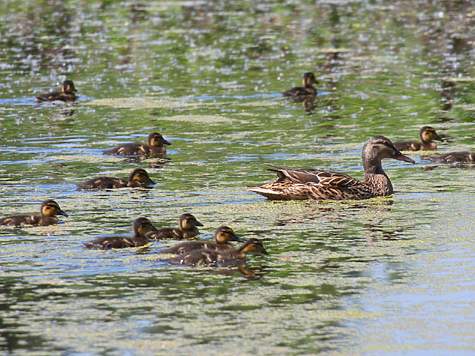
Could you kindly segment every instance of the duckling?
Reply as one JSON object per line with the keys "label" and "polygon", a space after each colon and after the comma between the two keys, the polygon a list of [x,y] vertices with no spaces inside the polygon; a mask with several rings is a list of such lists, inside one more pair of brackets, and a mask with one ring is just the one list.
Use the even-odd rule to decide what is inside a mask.
{"label": "duckling", "polygon": [[161,134],[157,133],[151,133],[148,137],[148,144],[130,143],[124,144],[112,149],[104,150],[102,154],[109,155],[131,155],[148,156],[156,158],[165,158],[166,151],[166,147],[163,145],[170,145],[171,143],[166,140]]}
{"label": "duckling", "polygon": [[54,92],[48,93],[35,97],[35,102],[40,103],[46,101],[55,101],[59,100],[64,102],[75,101],[78,97],[73,93],[77,91],[72,80],[65,80],[62,85],[62,92]]}
{"label": "duckling", "polygon": [[133,237],[115,236],[104,237],[100,237],[95,239],[90,242],[82,244],[84,247],[90,249],[94,248],[97,249],[105,249],[134,247],[138,247],[146,245],[149,241],[145,234],[156,230],[149,219],[142,217],[135,220],[133,226],[133,231],[134,233]]}
{"label": "duckling", "polygon": [[63,211],[60,207],[58,203],[53,200],[46,200],[41,204],[40,211],[41,215],[23,215],[11,216],[5,217],[0,219],[0,225],[11,226],[20,227],[18,226],[26,225],[47,226],[57,224],[59,219],[55,215],[62,215],[68,218],[68,214]]}
{"label": "duckling", "polygon": [[232,229],[226,226],[221,226],[215,231],[214,238],[215,242],[199,241],[188,242],[179,244],[171,248],[159,250],[160,253],[173,254],[182,254],[190,252],[196,250],[204,249],[216,251],[222,251],[234,249],[233,245],[228,242],[233,241],[244,242],[238,237],[237,237]]}
{"label": "duckling", "polygon": [[302,81],[304,87],[295,87],[282,93],[284,97],[291,97],[295,99],[302,99],[307,96],[316,96],[317,92],[316,88],[311,85],[314,84],[319,84],[315,77],[314,73],[308,72],[304,74]]}
{"label": "duckling", "polygon": [[307,199],[318,200],[332,199],[331,200],[367,199],[378,196],[387,196],[393,194],[393,188],[390,180],[382,168],[381,160],[385,158],[391,158],[408,162],[415,163],[412,159],[400,153],[388,138],[381,136],[375,136],[368,140],[363,147],[362,157],[365,174],[363,181],[359,181],[345,174],[328,172],[311,169],[293,169],[281,167],[267,163],[265,164],[274,168],[269,170],[276,172],[279,178],[273,182],[264,185],[260,187],[248,187],[248,190],[252,191],[274,200],[303,200]]}
{"label": "duckling", "polygon": [[100,177],[92,179],[80,184],[77,184],[78,189],[114,189],[126,187],[147,187],[156,184],[149,176],[147,172],[143,169],[135,169],[131,174],[128,181],[121,178],[107,177]]}
{"label": "duckling", "polygon": [[444,140],[438,136],[436,132],[433,128],[428,126],[425,126],[420,129],[419,135],[421,142],[410,141],[396,142],[394,143],[394,147],[400,151],[408,151],[431,150],[437,150],[437,145],[431,141],[436,140],[443,142]]}
{"label": "duckling", "polygon": [[434,162],[439,162],[449,164],[458,163],[456,162],[467,163],[471,163],[475,162],[475,152],[462,151],[460,152],[452,152],[440,155],[437,155],[429,157],[430,160]]}
{"label": "duckling", "polygon": [[268,253],[263,246],[262,242],[256,238],[251,238],[238,249],[236,250],[232,249],[232,250],[217,251],[205,249],[192,251],[170,259],[169,262],[173,264],[197,265],[200,264],[210,264],[228,262],[245,259],[248,253],[260,253],[268,255]]}
{"label": "duckling", "polygon": [[156,231],[152,232],[148,235],[148,238],[153,239],[159,240],[164,239],[190,239],[198,235],[200,230],[195,226],[203,226],[193,215],[189,214],[184,214],[180,217],[179,224],[180,228],[163,228]]}

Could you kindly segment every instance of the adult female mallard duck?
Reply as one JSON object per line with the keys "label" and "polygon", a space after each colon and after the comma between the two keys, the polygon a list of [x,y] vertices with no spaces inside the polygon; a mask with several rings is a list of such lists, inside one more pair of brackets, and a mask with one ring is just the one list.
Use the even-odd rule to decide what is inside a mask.
{"label": "adult female mallard duck", "polygon": [[437,144],[431,141],[436,140],[443,142],[444,140],[438,136],[434,128],[427,126],[425,126],[420,129],[419,135],[421,142],[411,141],[395,142],[394,145],[395,148],[400,151],[408,151],[431,150],[437,150]]}
{"label": "adult female mallard duck", "polygon": [[85,248],[108,249],[117,248],[138,247],[146,245],[149,241],[146,234],[152,231],[156,230],[149,219],[142,217],[135,220],[133,226],[133,232],[135,234],[131,237],[118,236],[114,236],[100,237],[95,239],[90,242],[82,244]]}
{"label": "adult female mallard duck", "polygon": [[317,96],[317,89],[312,85],[320,83],[316,79],[314,73],[308,72],[304,74],[302,81],[304,87],[295,87],[282,93],[284,97],[291,97],[295,99],[302,99],[309,96]]}
{"label": "adult female mallard duck", "polygon": [[439,162],[449,164],[458,163],[456,162],[465,163],[471,163],[475,162],[475,152],[462,151],[460,152],[452,152],[440,155],[436,155],[429,157],[430,160],[434,162]]}
{"label": "adult female mallard duck", "polygon": [[148,137],[148,144],[131,143],[123,144],[116,147],[112,149],[104,150],[102,154],[109,155],[128,155],[149,156],[155,158],[165,158],[166,151],[166,147],[163,145],[170,145],[171,143],[166,140],[161,134],[157,133],[151,133]]}
{"label": "adult female mallard duck", "polygon": [[128,181],[121,178],[109,177],[100,177],[92,179],[80,184],[77,184],[78,189],[114,189],[126,187],[147,187],[156,183],[149,177],[147,172],[143,169],[135,169],[129,177]]}
{"label": "adult female mallard duck", "polygon": [[375,136],[368,140],[363,147],[362,157],[365,174],[363,181],[359,181],[345,174],[328,172],[311,169],[291,169],[268,164],[276,169],[270,169],[276,172],[279,178],[275,181],[259,187],[247,187],[252,191],[274,200],[303,200],[307,199],[318,200],[330,199],[335,200],[358,200],[371,198],[377,196],[387,196],[393,194],[393,188],[389,178],[384,171],[380,161],[385,158],[391,158],[408,162],[415,163],[412,159],[400,153],[394,146],[390,140],[382,136]]}
{"label": "adult female mallard duck", "polygon": [[179,224],[180,228],[163,228],[156,231],[151,232],[147,238],[159,240],[164,239],[189,239],[193,238],[199,234],[199,229],[195,226],[203,226],[193,215],[189,214],[184,214],[180,216]]}
{"label": "adult female mallard duck", "polygon": [[58,101],[56,100],[67,102],[71,101],[75,101],[78,97],[73,93],[77,91],[72,80],[65,80],[62,85],[62,92],[53,92],[40,95],[34,98],[36,103],[40,103],[46,101]]}
{"label": "adult female mallard duck", "polygon": [[58,218],[55,216],[58,215],[69,216],[60,207],[58,203],[53,200],[46,200],[41,204],[40,211],[41,215],[21,215],[11,216],[0,218],[0,225],[13,226],[17,227],[24,225],[29,225],[46,226],[53,225],[58,223]]}
{"label": "adult female mallard duck", "polygon": [[245,259],[248,253],[255,253],[268,254],[260,240],[256,238],[251,238],[238,249],[233,249],[221,251],[217,251],[205,249],[192,251],[170,259],[169,262],[173,264],[195,265],[204,264],[210,264],[230,262]]}
{"label": "adult female mallard duck", "polygon": [[243,242],[239,237],[237,237],[232,229],[226,226],[221,226],[215,231],[214,238],[215,242],[201,241],[197,241],[182,243],[175,246],[171,248],[159,250],[160,253],[173,254],[181,254],[188,253],[195,250],[206,249],[208,250],[219,251],[231,250],[235,248],[230,244],[230,240],[231,241]]}

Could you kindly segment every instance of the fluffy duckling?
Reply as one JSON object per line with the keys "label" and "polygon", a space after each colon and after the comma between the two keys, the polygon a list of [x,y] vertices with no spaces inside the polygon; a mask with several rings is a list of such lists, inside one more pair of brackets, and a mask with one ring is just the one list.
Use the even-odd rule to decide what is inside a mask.
{"label": "fluffy duckling", "polygon": [[289,90],[282,93],[284,97],[291,97],[295,99],[302,99],[307,96],[317,96],[317,89],[311,84],[316,84],[320,83],[316,79],[314,73],[308,72],[304,74],[302,81],[304,87],[295,87]]}
{"label": "fluffy duckling", "polygon": [[112,149],[102,151],[104,155],[131,155],[148,156],[156,158],[165,158],[166,151],[166,147],[163,145],[170,145],[171,143],[166,140],[161,134],[157,133],[151,133],[148,137],[148,144],[130,143],[124,144]]}
{"label": "fluffy duckling", "polygon": [[175,246],[171,248],[159,250],[160,253],[173,254],[181,254],[188,253],[195,250],[205,249],[209,250],[218,251],[222,251],[234,249],[233,245],[230,244],[230,241],[234,241],[243,242],[239,237],[237,237],[232,229],[226,226],[221,226],[215,231],[214,238],[215,242],[201,241],[197,241],[182,243]]}
{"label": "fluffy duckling", "polygon": [[169,260],[170,263],[175,264],[195,265],[202,264],[210,264],[228,262],[245,259],[248,253],[257,253],[268,254],[260,240],[256,238],[251,238],[238,249],[234,250],[217,251],[204,249],[192,251],[173,258]]}
{"label": "fluffy duckling", "polygon": [[177,240],[186,239],[190,239],[196,237],[200,232],[196,226],[203,226],[193,215],[189,214],[184,214],[180,217],[179,224],[180,228],[163,228],[148,234],[148,238],[153,239],[161,240],[162,239],[179,239]]}
{"label": "fluffy duckling", "polygon": [[65,80],[62,85],[62,92],[53,92],[40,95],[34,98],[36,103],[40,103],[46,101],[55,101],[59,100],[64,102],[75,101],[78,97],[73,93],[77,91],[72,80]]}
{"label": "fluffy duckling", "polygon": [[147,187],[156,183],[149,177],[147,172],[143,169],[135,169],[129,177],[128,181],[121,178],[109,177],[100,177],[92,179],[80,184],[77,184],[78,189],[114,189],[126,187]]}
{"label": "fluffy duckling", "polygon": [[11,216],[5,217],[0,219],[0,225],[11,226],[18,227],[24,225],[29,225],[46,226],[53,225],[58,223],[58,219],[55,215],[62,215],[68,217],[68,214],[63,211],[60,207],[58,203],[53,200],[46,200],[41,204],[40,211],[41,215],[23,215]]}
{"label": "fluffy duckling", "polygon": [[378,196],[387,196],[393,194],[393,188],[390,180],[382,168],[381,160],[385,158],[391,158],[408,162],[415,163],[412,159],[404,155],[396,149],[390,140],[382,136],[375,136],[368,140],[363,147],[362,157],[365,174],[363,181],[359,181],[345,174],[339,173],[334,173],[312,169],[293,169],[281,167],[267,163],[267,165],[276,169],[270,169],[278,174],[278,179],[260,187],[247,187],[252,191],[274,200],[303,200],[307,199],[318,200],[358,200],[367,199]]}
{"label": "fluffy duckling", "polygon": [[434,162],[439,162],[449,164],[458,163],[456,162],[465,163],[471,163],[475,162],[475,152],[462,151],[460,152],[452,152],[440,155],[437,155],[429,157],[430,160]]}
{"label": "fluffy duckling", "polygon": [[431,150],[437,150],[437,144],[431,141],[436,140],[443,142],[444,140],[438,136],[434,128],[427,126],[425,126],[420,129],[419,135],[421,142],[411,141],[395,142],[394,147],[400,151],[408,151]]}
{"label": "fluffy duckling", "polygon": [[152,231],[156,230],[149,219],[141,217],[135,220],[133,225],[133,229],[134,235],[131,237],[118,236],[100,237],[95,239],[90,242],[82,244],[84,247],[89,249],[93,248],[100,249],[125,248],[130,247],[138,247],[146,245],[149,241],[146,234]]}

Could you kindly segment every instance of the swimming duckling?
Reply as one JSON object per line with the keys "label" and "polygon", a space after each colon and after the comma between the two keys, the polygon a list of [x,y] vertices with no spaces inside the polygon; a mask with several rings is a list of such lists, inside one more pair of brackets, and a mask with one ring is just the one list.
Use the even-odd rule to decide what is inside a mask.
{"label": "swimming duckling", "polygon": [[148,137],[148,144],[130,143],[124,144],[112,149],[104,150],[102,154],[109,155],[131,155],[148,156],[156,158],[165,158],[166,151],[166,147],[163,145],[170,145],[171,143],[166,140],[161,134],[157,133],[151,133]]}
{"label": "swimming duckling", "polygon": [[431,150],[437,150],[437,145],[431,141],[436,140],[443,142],[444,140],[438,136],[436,132],[433,128],[428,126],[425,126],[420,129],[419,135],[421,142],[411,141],[395,142],[394,145],[395,148],[400,151],[408,151]]}
{"label": "swimming duckling", "polygon": [[62,85],[62,92],[53,92],[40,95],[34,98],[36,103],[40,103],[46,101],[56,101],[58,100],[66,102],[71,101],[75,101],[78,97],[72,92],[77,92],[77,91],[72,80],[65,80]]}
{"label": "swimming duckling", "polygon": [[391,158],[408,162],[415,163],[414,161],[397,150],[388,138],[381,136],[375,136],[368,140],[363,147],[362,157],[365,174],[363,181],[359,181],[345,174],[328,172],[311,169],[293,169],[281,167],[267,163],[265,164],[274,168],[269,170],[276,172],[279,178],[273,182],[264,185],[260,187],[248,187],[248,190],[261,194],[269,199],[282,200],[303,200],[307,199],[320,200],[330,199],[335,200],[356,200],[367,199],[378,196],[387,196],[393,194],[393,188],[390,180],[382,168],[381,160],[385,158]]}
{"label": "swimming duckling", "polygon": [[149,219],[141,217],[135,220],[133,226],[133,230],[134,234],[133,237],[115,236],[104,237],[100,237],[95,239],[90,242],[82,244],[84,247],[89,249],[93,248],[100,249],[125,248],[130,247],[138,247],[146,245],[149,241],[146,234],[152,231],[156,230]]}
{"label": "swimming duckling", "polygon": [[58,223],[58,219],[55,215],[62,215],[68,218],[68,214],[63,211],[60,207],[58,203],[53,200],[46,200],[41,204],[40,211],[41,215],[23,215],[11,216],[5,217],[0,219],[0,225],[11,226],[18,227],[24,225],[29,225],[46,226],[53,225]]}
{"label": "swimming duckling", "polygon": [[135,169],[131,174],[128,181],[121,178],[109,177],[100,177],[92,179],[80,184],[77,184],[78,189],[114,189],[126,187],[147,187],[150,185],[154,185],[155,183],[149,176],[147,172],[143,169]]}
{"label": "swimming duckling", "polygon": [[260,240],[256,238],[251,238],[238,249],[234,250],[217,251],[204,249],[202,250],[196,250],[173,258],[169,260],[170,263],[175,264],[195,265],[202,264],[210,264],[235,261],[245,259],[248,253],[257,253],[268,254]]}
{"label": "swimming duckling", "polygon": [[182,243],[175,246],[171,248],[159,250],[160,253],[173,254],[181,254],[188,253],[195,250],[205,249],[209,250],[218,251],[222,251],[229,250],[235,248],[228,242],[233,241],[244,242],[238,237],[237,237],[232,229],[226,226],[221,226],[215,231],[214,238],[215,242],[201,241],[197,241]]}
{"label": "swimming duckling", "polygon": [[295,87],[289,90],[282,93],[284,97],[291,97],[295,99],[302,99],[307,96],[316,96],[317,92],[316,88],[311,85],[314,84],[319,84],[315,77],[314,73],[308,72],[304,74],[302,81],[304,87]]}
{"label": "swimming duckling", "polygon": [[430,160],[434,162],[439,162],[449,164],[460,162],[463,163],[471,163],[475,162],[475,152],[462,151],[460,152],[452,152],[440,155],[437,155],[429,157]]}
{"label": "swimming duckling", "polygon": [[193,215],[189,214],[184,214],[180,217],[179,224],[180,228],[163,228],[156,231],[152,232],[148,235],[148,238],[153,239],[161,240],[162,239],[190,239],[196,236],[200,233],[196,226],[203,226]]}

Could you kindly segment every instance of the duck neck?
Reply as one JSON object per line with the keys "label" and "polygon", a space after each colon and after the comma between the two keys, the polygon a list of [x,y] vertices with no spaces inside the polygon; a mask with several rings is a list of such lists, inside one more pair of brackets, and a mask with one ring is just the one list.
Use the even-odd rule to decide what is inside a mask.
{"label": "duck neck", "polygon": [[372,159],[364,162],[365,174],[364,178],[363,183],[370,187],[374,194],[378,196],[385,196],[393,194],[393,188],[390,179],[384,171],[381,164],[381,160],[377,158]]}

